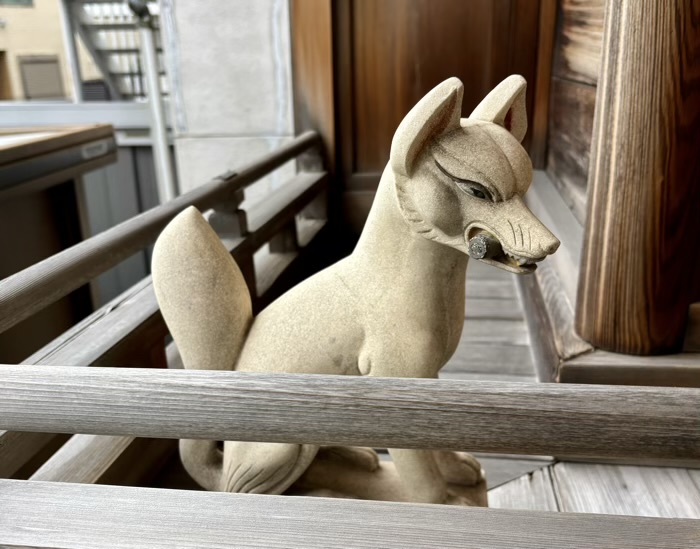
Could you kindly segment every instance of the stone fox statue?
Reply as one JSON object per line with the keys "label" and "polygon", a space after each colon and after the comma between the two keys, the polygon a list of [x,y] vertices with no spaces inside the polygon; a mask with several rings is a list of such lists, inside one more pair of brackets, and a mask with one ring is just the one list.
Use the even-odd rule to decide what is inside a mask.
{"label": "stone fox statue", "polygon": [[[239,268],[201,215],[193,207],[179,214],[160,235],[153,254],[153,282],[162,313],[180,352],[185,368],[267,372],[433,378],[457,348],[464,322],[465,276],[471,241],[483,237],[471,254],[490,264],[517,273],[533,272],[536,263],[555,251],[560,243],[526,207],[522,198],[532,181],[531,161],[520,143],[526,132],[525,79],[513,75],[499,84],[467,118],[460,118],[464,85],[455,77],[441,83],[420,100],[400,124],[393,139],[389,163],[383,173],[367,223],[354,253],[288,291],[253,319],[248,289]],[[483,480],[480,465],[470,454],[440,451],[389,449],[395,468],[394,485],[371,485],[371,472],[378,469],[376,454],[371,449],[335,448],[336,455],[350,456],[346,472],[332,472],[317,464],[326,449],[311,445],[224,441],[222,452],[214,441],[183,440],[180,444],[181,458],[188,472],[206,489],[236,492],[278,494],[286,491],[303,475],[308,484],[361,497],[421,502],[466,503],[449,489],[450,484],[471,485]]]}

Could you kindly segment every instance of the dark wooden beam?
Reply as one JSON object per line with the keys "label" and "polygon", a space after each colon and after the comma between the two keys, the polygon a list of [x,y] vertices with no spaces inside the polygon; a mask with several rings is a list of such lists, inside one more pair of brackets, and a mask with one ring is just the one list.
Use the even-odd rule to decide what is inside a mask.
{"label": "dark wooden beam", "polygon": [[576,325],[579,334],[596,347],[612,352],[647,355],[681,351],[688,309],[700,292],[700,250],[698,246],[700,190],[700,89],[697,60],[700,56],[700,1],[680,0],[660,3],[652,0],[607,0],[602,67],[598,87],[588,188],[589,192],[586,234],[579,285]]}
{"label": "dark wooden beam", "polygon": [[552,71],[552,63],[555,39],[557,4],[556,0],[540,0],[538,34],[536,78],[530,89],[530,94],[534,92],[531,132],[530,155],[535,169],[543,169],[546,164],[547,132],[550,95],[550,87]]}
{"label": "dark wooden beam", "polygon": [[297,132],[316,130],[322,139],[328,171],[334,174],[335,166],[335,111],[333,81],[333,44],[331,0],[290,0],[292,65],[295,127]]}

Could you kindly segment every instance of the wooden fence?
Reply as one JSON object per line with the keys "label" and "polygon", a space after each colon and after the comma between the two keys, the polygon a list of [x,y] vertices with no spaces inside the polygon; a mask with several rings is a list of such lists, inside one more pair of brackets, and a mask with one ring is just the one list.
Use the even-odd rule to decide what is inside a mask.
{"label": "wooden fence", "polygon": [[[0,485],[0,546],[45,547],[506,547],[689,547],[700,540],[700,521],[501,510],[279,496],[262,496],[104,485],[155,467],[174,450],[172,439],[193,438],[471,450],[502,453],[573,454],[592,457],[690,459],[700,458],[700,390],[662,387],[624,387],[417,380],[149,369],[143,366],[164,366],[163,339],[167,333],[148,278],[139,283],[19,365],[0,365],[0,430]],[[324,222],[311,216],[296,225],[295,243],[270,248],[281,257],[268,263],[269,273],[253,265],[254,250],[290,229],[299,212],[321,194],[327,177],[324,172],[299,174],[263,204],[247,208],[240,205],[240,190],[318,142],[311,132],[235,174],[231,173],[0,282],[0,331],[9,328],[150,243],[171,218],[188,205],[214,209],[208,217],[240,264],[256,299],[263,299],[281,271],[295,261],[294,247],[308,243]],[[32,481],[8,479],[29,467]],[[132,366],[128,368],[85,368],[91,366]]]}

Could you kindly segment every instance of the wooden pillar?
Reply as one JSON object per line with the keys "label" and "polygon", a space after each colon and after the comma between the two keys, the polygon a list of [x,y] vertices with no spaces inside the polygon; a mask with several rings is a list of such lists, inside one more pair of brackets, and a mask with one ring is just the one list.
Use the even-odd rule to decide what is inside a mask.
{"label": "wooden pillar", "polygon": [[602,67],[599,82],[591,154],[587,225],[579,284],[576,327],[582,337],[601,349],[630,354],[657,354],[680,351],[689,304],[700,297],[700,64],[700,0],[607,0]]}

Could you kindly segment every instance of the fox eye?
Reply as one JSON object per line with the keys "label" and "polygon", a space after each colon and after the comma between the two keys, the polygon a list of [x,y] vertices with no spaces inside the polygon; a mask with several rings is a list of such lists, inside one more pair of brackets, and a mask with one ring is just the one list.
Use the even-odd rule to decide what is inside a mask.
{"label": "fox eye", "polygon": [[451,174],[435,159],[435,164],[441,172],[449,178],[464,192],[478,199],[483,200],[493,201],[492,195],[482,184],[469,180],[459,178]]}
{"label": "fox eye", "polygon": [[492,201],[491,195],[487,189],[478,183],[470,181],[457,181],[456,183],[459,187],[462,190],[468,194],[478,199]]}

